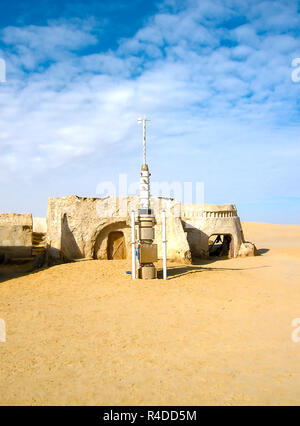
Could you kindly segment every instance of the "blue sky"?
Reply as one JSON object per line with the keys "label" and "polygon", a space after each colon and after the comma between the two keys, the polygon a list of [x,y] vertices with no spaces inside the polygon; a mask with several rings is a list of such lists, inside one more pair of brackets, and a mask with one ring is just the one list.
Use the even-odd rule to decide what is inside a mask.
{"label": "blue sky", "polygon": [[0,57],[6,61],[7,68],[6,83],[0,83],[0,179],[1,196],[0,211],[31,212],[36,216],[45,216],[48,197],[70,195],[97,196],[96,189],[100,181],[117,182],[119,173],[128,173],[129,182],[137,179],[141,161],[141,129],[137,124],[137,116],[150,115],[149,133],[149,159],[153,181],[205,182],[205,203],[235,203],[243,220],[283,223],[300,223],[300,188],[299,146],[300,83],[292,81],[292,60],[300,57],[300,9],[297,1],[182,0],[152,1],[60,1],[2,1],[0,24]]}

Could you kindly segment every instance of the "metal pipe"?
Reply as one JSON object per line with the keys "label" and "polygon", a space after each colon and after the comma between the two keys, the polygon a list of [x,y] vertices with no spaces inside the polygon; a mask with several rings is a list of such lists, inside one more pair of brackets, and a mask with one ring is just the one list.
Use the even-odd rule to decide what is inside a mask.
{"label": "metal pipe", "polygon": [[167,249],[166,230],[166,213],[164,209],[162,212],[162,226],[163,252],[163,279],[166,280],[167,278]]}
{"label": "metal pipe", "polygon": [[[138,225],[137,230],[137,239],[138,247],[137,249],[139,254],[140,241],[140,228]],[[137,262],[138,266],[137,268],[139,271],[140,267],[140,264],[139,255],[137,257]]]}
{"label": "metal pipe", "polygon": [[146,120],[143,120],[143,164],[146,165]]}
{"label": "metal pipe", "polygon": [[143,124],[143,165],[146,165],[146,122],[151,120],[147,118],[138,118],[138,122]]}
{"label": "metal pipe", "polygon": [[132,254],[132,279],[135,280],[136,278],[136,265],[135,246],[135,213],[133,210],[131,213],[131,236]]}

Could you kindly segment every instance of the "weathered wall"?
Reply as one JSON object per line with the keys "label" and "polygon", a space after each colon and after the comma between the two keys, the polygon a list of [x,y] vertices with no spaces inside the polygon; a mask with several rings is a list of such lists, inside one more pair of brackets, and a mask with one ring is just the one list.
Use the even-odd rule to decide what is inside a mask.
{"label": "weathered wall", "polygon": [[[110,231],[122,231],[125,237],[126,251],[130,254],[130,227],[131,223],[130,212],[138,210],[139,197],[130,197],[116,198],[112,197],[100,198],[86,198],[73,195],[68,197],[49,199],[47,219],[47,239],[52,256],[59,258],[71,259],[86,258],[107,258],[107,241]],[[210,236],[214,234],[231,234],[233,241],[233,255],[238,257],[240,248],[244,240],[241,224],[235,205],[187,204],[183,205],[173,199],[161,197],[152,197],[151,204],[157,222],[155,226],[155,238],[154,242],[158,244],[158,256],[162,258],[162,233],[161,212],[165,209],[167,216],[167,222],[168,258],[189,262],[191,258],[191,251],[194,256],[208,257],[208,241]],[[247,249],[243,246],[243,255]]]}
{"label": "weathered wall", "polygon": [[[58,258],[62,256],[67,259],[90,258],[107,258],[107,240],[109,232],[119,230],[124,233],[127,253],[130,253],[130,212],[138,209],[139,197],[133,197],[115,198],[111,197],[101,198],[88,198],[73,196],[49,199],[47,217],[47,242],[50,247],[51,256]],[[170,212],[167,223],[168,239],[168,258],[189,259],[189,249],[180,218],[174,216],[179,204],[172,199],[158,198],[152,201],[156,215],[157,224],[155,228],[155,241],[159,246],[159,256],[161,256],[161,212],[162,208]]]}
{"label": "weathered wall", "polygon": [[20,225],[23,226],[27,226],[31,228],[32,229],[33,222],[32,215],[33,214],[27,213],[22,214],[12,213],[1,213],[0,216],[0,225],[3,226],[7,226],[5,225],[12,226]]}
{"label": "weathered wall", "polygon": [[47,233],[47,218],[43,217],[33,217],[33,232],[42,233]]}
{"label": "weathered wall", "polygon": [[162,214],[163,209],[166,213],[166,221],[167,243],[167,255],[168,259],[182,261],[187,263],[191,263],[191,256],[190,249],[183,226],[181,218],[181,203],[173,199],[164,197],[151,197],[151,203],[157,223],[155,227],[155,238],[154,242],[158,244],[158,257],[162,259]]}
{"label": "weathered wall", "polygon": [[[104,257],[105,255],[104,245],[110,229],[114,226],[114,230],[125,230],[126,235],[130,225],[130,217],[122,213],[127,210],[128,199],[125,203],[127,207],[124,209],[124,204],[117,199],[111,197],[101,198],[88,198],[73,196],[49,199],[48,203],[47,222],[47,241],[50,247],[50,254],[58,259],[62,255],[67,259],[90,258],[97,256]],[[95,254],[95,248],[96,240],[98,245]]]}
{"label": "weathered wall", "polygon": [[235,205],[229,204],[223,205],[201,204],[186,204],[182,206],[182,220],[184,229],[187,233],[187,236],[193,256],[208,257],[208,243],[210,235],[219,234],[230,234],[233,239],[233,256],[238,257],[240,247],[244,240],[242,228]]}
{"label": "weathered wall", "polygon": [[[107,258],[107,242],[110,231],[122,231],[125,237],[126,251],[129,256],[131,237],[130,228],[131,224],[130,211],[138,211],[139,197],[122,197],[89,198],[73,196],[54,198],[49,198],[46,224],[44,218],[32,218],[32,214],[0,214],[0,253],[8,253],[10,257],[31,257],[31,244],[32,227],[37,232],[45,233],[47,228],[47,242],[49,246],[50,255],[58,259]],[[170,198],[160,197],[151,197],[151,203],[156,220],[154,242],[158,244],[158,256],[162,258],[162,231],[161,212],[165,209],[167,216],[167,222],[168,258],[187,262],[191,261],[191,253],[195,256],[208,257],[208,245],[209,237],[214,234],[231,234],[233,241],[233,256],[246,256],[255,254],[255,247],[244,240],[241,223],[235,206],[231,204],[223,205],[199,204],[182,204]]]}
{"label": "weathered wall", "polygon": [[126,252],[127,256],[130,255],[131,232],[131,228],[125,220],[110,224],[104,228],[98,235],[95,241],[93,255],[94,258],[99,259],[108,259],[108,237],[110,232],[119,231],[123,232],[125,240]]}
{"label": "weathered wall", "polygon": [[6,214],[2,213],[4,214],[0,214],[0,255],[5,255],[9,258],[22,258],[31,256],[31,249],[32,241],[31,243],[32,229],[32,214],[20,214],[10,213]]}

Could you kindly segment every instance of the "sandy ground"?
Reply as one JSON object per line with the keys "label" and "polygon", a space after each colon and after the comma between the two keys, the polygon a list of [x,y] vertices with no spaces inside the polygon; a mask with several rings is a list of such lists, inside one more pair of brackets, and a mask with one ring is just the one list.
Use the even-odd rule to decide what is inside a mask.
{"label": "sandy ground", "polygon": [[256,243],[261,255],[257,257],[212,261],[193,266],[170,265],[170,279],[166,282],[159,280],[133,282],[125,272],[130,267],[127,261],[88,261],[56,266],[42,271],[13,278],[0,271],[0,317],[6,320],[7,342],[0,344],[0,404],[65,404],[136,405],[165,404],[169,405],[236,404],[300,404],[300,343],[294,343],[291,338],[293,319],[300,317],[300,226],[287,226],[246,223],[244,229],[246,238]]}

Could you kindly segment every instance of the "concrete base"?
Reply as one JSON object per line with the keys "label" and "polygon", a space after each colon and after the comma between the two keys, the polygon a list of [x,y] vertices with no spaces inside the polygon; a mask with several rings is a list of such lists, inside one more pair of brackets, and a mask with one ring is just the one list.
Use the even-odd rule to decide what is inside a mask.
{"label": "concrete base", "polygon": [[140,268],[138,272],[138,275],[140,279],[156,279],[157,277],[157,272],[155,266],[151,264],[147,265],[145,265]]}

